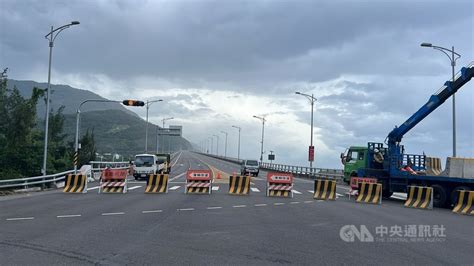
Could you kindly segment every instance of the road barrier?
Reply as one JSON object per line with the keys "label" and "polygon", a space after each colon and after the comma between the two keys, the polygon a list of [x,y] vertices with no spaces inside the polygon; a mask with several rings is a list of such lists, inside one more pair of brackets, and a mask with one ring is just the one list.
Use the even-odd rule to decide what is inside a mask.
{"label": "road barrier", "polygon": [[474,215],[474,191],[460,190],[459,189],[458,201],[452,212],[460,214],[470,215]]}
{"label": "road barrier", "polygon": [[251,178],[252,177],[248,176],[231,175],[229,178],[229,194],[240,195],[248,195],[250,190],[250,182]]}
{"label": "road barrier", "polygon": [[432,209],[433,207],[433,188],[431,187],[413,186],[408,186],[408,196],[406,201],[404,205],[406,207],[412,208],[427,209]]}
{"label": "road barrier", "polygon": [[147,185],[145,191],[145,193],[167,193],[168,191],[168,187],[169,175],[167,174],[150,174],[147,180]]}
{"label": "road barrier", "polygon": [[99,189],[99,193],[126,193],[128,188],[127,181],[128,169],[106,169],[102,171],[100,181]]}
{"label": "road barrier", "polygon": [[68,174],[65,179],[65,186],[63,190],[63,192],[68,193],[87,193],[87,176],[82,174]]}
{"label": "road barrier", "polygon": [[323,200],[335,200],[336,198],[336,183],[338,183],[334,180],[324,179],[316,179],[314,183],[314,192],[313,197],[314,199]]}
{"label": "road barrier", "polygon": [[187,173],[185,189],[185,194],[211,194],[212,188],[212,175],[210,170],[188,170]]}
{"label": "road barrier", "polygon": [[381,204],[382,200],[382,184],[378,183],[372,183],[360,182],[359,185],[359,190],[358,188],[359,193],[356,199],[356,202],[362,203]]}
{"label": "road barrier", "polygon": [[274,196],[285,197],[289,197],[293,198],[293,193],[292,189],[293,185],[293,175],[289,173],[267,172],[266,196],[272,197]]}
{"label": "road barrier", "polygon": [[426,161],[425,163],[426,169],[426,173],[427,175],[436,176],[441,174],[443,170],[442,171],[441,159],[436,157],[426,157]]}

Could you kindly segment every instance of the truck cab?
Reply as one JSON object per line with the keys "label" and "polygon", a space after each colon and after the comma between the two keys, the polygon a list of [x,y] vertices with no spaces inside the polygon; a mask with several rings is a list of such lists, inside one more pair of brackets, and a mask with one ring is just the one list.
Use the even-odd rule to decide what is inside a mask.
{"label": "truck cab", "polygon": [[150,154],[139,154],[135,156],[135,158],[133,168],[133,175],[136,180],[141,179],[145,179],[151,174],[157,174],[162,172],[164,168],[164,163],[160,163],[156,155]]}
{"label": "truck cab", "polygon": [[344,182],[349,184],[351,176],[357,176],[357,172],[359,168],[366,167],[367,163],[367,154],[368,148],[365,146],[351,146],[343,153],[341,153],[341,161],[344,166]]}

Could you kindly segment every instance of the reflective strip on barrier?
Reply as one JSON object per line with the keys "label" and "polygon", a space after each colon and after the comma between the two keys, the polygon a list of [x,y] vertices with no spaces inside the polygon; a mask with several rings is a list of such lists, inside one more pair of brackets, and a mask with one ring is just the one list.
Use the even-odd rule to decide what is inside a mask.
{"label": "reflective strip on barrier", "polygon": [[382,196],[382,184],[376,183],[368,183],[362,182],[360,183],[359,184],[359,194],[357,198],[356,197],[356,202],[360,202],[374,204],[381,204]]}
{"label": "reflective strip on barrier", "polygon": [[249,176],[230,176],[229,179],[229,194],[244,195],[248,195],[250,191],[250,181],[251,177]]}
{"label": "reflective strip on barrier", "polygon": [[168,191],[168,185],[169,175],[167,174],[150,174],[147,180],[147,185],[145,191],[145,193],[167,193]]}
{"label": "reflective strip on barrier", "polygon": [[293,188],[292,184],[269,183],[268,183],[267,184],[267,196],[274,196],[285,197],[289,197],[293,198],[293,193],[292,188]]}
{"label": "reflective strip on barrier", "polygon": [[122,179],[114,180],[110,180],[104,181],[101,179],[99,187],[99,193],[126,193],[127,191],[128,186],[127,179],[123,180]]}
{"label": "reflective strip on barrier", "polygon": [[197,194],[211,194],[212,188],[212,184],[210,180],[208,181],[196,181],[190,180],[192,181],[187,180],[186,182],[185,191],[186,194],[190,193]]}
{"label": "reflective strip on barrier", "polygon": [[335,200],[336,198],[336,181],[334,180],[320,179],[316,179],[314,185],[314,192],[313,197],[314,199],[327,200]]}
{"label": "reflective strip on barrier", "polygon": [[63,192],[68,193],[87,193],[87,179],[86,175],[79,174],[75,175],[74,174],[70,174],[66,176],[65,182],[65,186],[63,190]]}
{"label": "reflective strip on barrier", "polygon": [[431,187],[412,186],[408,186],[408,194],[407,199],[404,205],[406,207],[414,208],[427,209],[432,209],[433,207],[433,188]]}
{"label": "reflective strip on barrier", "polygon": [[458,194],[459,192],[458,201],[452,212],[460,214],[470,215],[474,215],[474,191],[460,190],[459,189]]}

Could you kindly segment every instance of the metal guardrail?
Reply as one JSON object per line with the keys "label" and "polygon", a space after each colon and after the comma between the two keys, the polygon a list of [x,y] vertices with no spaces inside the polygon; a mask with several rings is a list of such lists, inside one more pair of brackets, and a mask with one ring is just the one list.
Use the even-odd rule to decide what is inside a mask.
{"label": "metal guardrail", "polygon": [[[74,173],[74,170],[69,170],[64,172],[43,176],[39,176],[23,178],[3,180],[0,180],[0,189],[5,189],[22,187],[27,188],[36,185],[40,185],[54,183],[64,180],[67,175]],[[108,166],[114,169],[124,169],[129,167],[129,162],[102,162],[93,161],[89,162],[92,165],[91,174],[93,177],[95,172],[99,172],[104,169]],[[94,164],[98,167],[93,168]],[[101,167],[104,163],[105,167]]]}

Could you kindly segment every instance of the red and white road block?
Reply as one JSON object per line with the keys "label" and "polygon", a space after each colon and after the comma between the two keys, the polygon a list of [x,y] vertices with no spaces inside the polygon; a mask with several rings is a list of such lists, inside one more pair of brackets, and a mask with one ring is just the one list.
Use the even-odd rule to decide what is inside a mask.
{"label": "red and white road block", "polygon": [[112,169],[108,168],[103,170],[101,174],[99,189],[99,193],[126,193],[128,188],[127,177],[128,173],[128,169]]}
{"label": "red and white road block", "polygon": [[267,184],[266,195],[270,197],[276,196],[285,197],[289,197],[293,198],[293,190],[292,192],[293,184],[293,175],[289,173],[268,172],[267,177]]}
{"label": "red and white road block", "polygon": [[185,194],[211,194],[212,192],[212,174],[210,170],[188,170],[187,173],[186,177]]}

